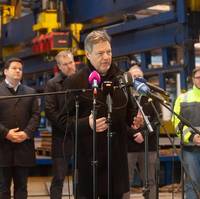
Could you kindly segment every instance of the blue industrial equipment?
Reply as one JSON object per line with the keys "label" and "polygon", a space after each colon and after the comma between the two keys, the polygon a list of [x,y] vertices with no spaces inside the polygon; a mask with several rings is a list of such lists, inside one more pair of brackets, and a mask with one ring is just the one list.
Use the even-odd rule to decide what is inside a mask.
{"label": "blue industrial equipment", "polygon": [[[160,78],[161,86],[164,86],[164,74],[173,71],[178,72],[183,71],[185,76],[189,75],[194,67],[194,42],[198,41],[199,27],[195,26],[190,21],[190,16],[193,10],[189,10],[185,0],[178,0],[174,1],[170,0],[103,0],[99,1],[95,0],[84,0],[86,1],[78,0],[74,1],[70,0],[63,0],[65,6],[68,14],[66,17],[68,23],[83,23],[84,27],[81,34],[81,43],[87,34],[91,29],[102,28],[106,29],[112,37],[113,49],[113,54],[118,62],[120,57],[129,56],[137,53],[141,55],[142,66],[146,73],[156,73]],[[14,45],[18,42],[23,42],[34,37],[35,36],[31,28],[34,22],[35,12],[34,14],[20,18],[3,27],[4,31],[9,35],[3,34],[4,46],[10,45]],[[141,18],[137,18],[137,12],[146,9],[151,6],[161,5],[166,4],[171,6],[170,10]],[[184,56],[183,63],[177,63],[172,66],[171,63],[170,47],[174,46],[178,46],[184,49]],[[156,69],[149,68],[151,61],[151,51],[156,49],[161,49],[162,63],[163,67]],[[14,55],[22,56],[27,64],[27,72],[33,71],[32,67],[35,54],[30,50],[26,49],[25,55],[23,51]],[[42,63],[34,63],[37,71],[39,65],[48,65],[51,63],[44,63],[44,59],[36,59],[37,61],[41,60]],[[186,88],[186,78],[183,78],[181,84],[182,88]],[[28,27],[24,28],[25,22]],[[23,33],[25,30],[25,37]],[[127,68],[126,64],[123,65]],[[37,8],[36,10],[41,10]]]}

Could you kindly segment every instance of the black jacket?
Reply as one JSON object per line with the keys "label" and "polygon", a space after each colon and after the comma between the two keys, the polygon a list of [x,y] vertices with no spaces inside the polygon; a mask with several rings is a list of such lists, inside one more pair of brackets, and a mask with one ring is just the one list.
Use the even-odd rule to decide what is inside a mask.
{"label": "black jacket", "polygon": [[[127,144],[126,140],[127,136],[126,126],[128,121],[127,117],[130,116],[131,108],[130,101],[126,97],[121,89],[116,89],[113,93],[112,97],[113,103],[113,110],[111,116],[112,123],[111,126],[111,130],[113,134],[112,139],[112,147],[111,151],[112,161],[111,159],[112,164],[111,168],[112,176],[112,186],[114,194],[120,194],[129,191],[128,176],[127,153]],[[93,95],[91,91],[89,92],[85,92],[80,94],[79,98],[79,107],[78,130],[78,164],[79,182],[78,186],[80,195],[90,195],[92,192],[92,167],[91,163],[92,159],[92,138],[93,132],[89,125],[89,121],[88,116],[90,115],[93,108]],[[98,162],[97,171],[97,190],[98,194],[107,194],[107,131],[103,132],[97,134],[97,158]],[[88,76],[94,69],[90,64],[89,67],[85,67],[76,74],[70,84],[66,84],[68,88],[74,88],[79,89],[84,88],[86,89],[91,87],[88,82]],[[97,114],[97,118],[102,117],[107,117],[107,111],[106,96],[99,88],[97,96],[96,104]],[[106,76],[102,77],[101,82],[108,81],[113,81],[114,86],[118,86],[117,75],[121,74],[120,70],[116,66],[112,65],[108,72]],[[74,128],[74,118],[71,118],[71,121],[69,121],[71,128]]]}
{"label": "black jacket", "polygon": [[[0,100],[0,159],[0,166],[31,166],[35,164],[34,136],[34,133],[37,129],[39,124],[40,116],[40,112],[38,104],[38,101],[36,97],[24,97],[20,98]],[[17,127],[26,132],[30,138],[21,143],[13,143],[5,138],[9,130],[13,128],[18,128]],[[21,84],[18,88],[16,95],[31,94],[35,93],[35,90],[29,87],[25,86]],[[0,96],[10,96],[15,95],[9,89],[4,80],[0,85]]]}
{"label": "black jacket", "polygon": [[[68,131],[67,124],[67,118],[70,111],[71,114],[70,108],[68,105],[71,100],[71,104],[72,103],[74,102],[70,99],[69,94],[65,93],[67,94],[61,94],[47,95],[45,98],[45,112],[46,116],[51,123],[52,127],[52,156],[55,157],[61,157],[64,155],[70,155],[72,152],[72,147],[71,132]],[[60,73],[53,78],[48,81],[46,87],[45,92],[50,92],[65,91],[65,89],[63,83],[68,84],[69,78],[60,72]],[[66,108],[67,106],[67,113],[65,116],[63,113],[64,107]],[[65,138],[65,140],[64,144],[65,150],[63,150],[63,142]],[[65,152],[65,154],[62,153]]]}
{"label": "black jacket", "polygon": [[[158,125],[158,120],[155,112],[150,102],[148,102],[148,98],[144,96],[142,96],[140,104],[142,105],[144,113],[148,118],[154,131],[153,132],[148,134],[148,142],[149,146],[148,150],[151,151],[156,151],[156,146],[157,141],[156,132],[156,128],[160,128],[156,125]],[[129,132],[128,135],[128,152],[140,152],[144,151],[145,147],[144,142],[142,143],[138,143],[134,141],[133,134],[137,133],[137,131],[132,130],[132,133]],[[157,103],[153,102],[159,114],[161,113],[160,105]],[[148,131],[148,129],[147,128],[142,128],[141,131],[143,134],[145,129],[146,130]],[[144,138],[144,133],[143,135]]]}

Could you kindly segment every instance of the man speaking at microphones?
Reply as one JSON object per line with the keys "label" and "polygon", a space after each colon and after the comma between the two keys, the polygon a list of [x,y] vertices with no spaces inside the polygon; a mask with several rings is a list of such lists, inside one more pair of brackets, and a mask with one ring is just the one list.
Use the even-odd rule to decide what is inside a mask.
{"label": "man speaking at microphones", "polygon": [[[97,174],[96,178],[97,180],[96,188],[97,194],[97,198],[101,199],[108,198],[108,194],[111,199],[121,199],[124,193],[129,191],[126,138],[126,120],[131,127],[132,118],[126,119],[132,109],[131,104],[124,93],[122,89],[117,89],[112,92],[112,102],[111,125],[112,138],[111,153],[111,179],[110,177],[111,196],[108,192],[107,185],[108,170],[107,163],[107,132],[108,128],[107,117],[108,110],[107,101],[107,97],[103,90],[97,88],[100,88],[102,83],[111,81],[113,86],[118,86],[117,74],[118,75],[122,74],[118,67],[115,66],[112,62],[112,55],[111,40],[108,34],[104,31],[93,31],[85,38],[85,50],[88,61],[88,66],[81,69],[71,80],[71,85],[67,88],[72,89],[86,89],[90,88],[98,91],[92,92],[85,92],[79,95],[79,101],[78,135],[78,194],[80,199],[93,199],[93,175],[92,171],[93,138],[93,113],[92,115],[94,95],[96,99],[96,136]],[[72,117],[71,127],[74,128],[74,122]]]}

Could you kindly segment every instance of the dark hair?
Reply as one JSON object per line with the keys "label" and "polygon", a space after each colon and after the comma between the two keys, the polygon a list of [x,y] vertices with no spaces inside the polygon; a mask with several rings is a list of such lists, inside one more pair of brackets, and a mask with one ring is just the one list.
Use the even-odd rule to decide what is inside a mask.
{"label": "dark hair", "polygon": [[22,64],[22,67],[24,63],[23,62],[20,58],[14,57],[13,58],[9,58],[5,63],[3,69],[8,69],[9,68],[11,63],[14,62],[18,62]]}

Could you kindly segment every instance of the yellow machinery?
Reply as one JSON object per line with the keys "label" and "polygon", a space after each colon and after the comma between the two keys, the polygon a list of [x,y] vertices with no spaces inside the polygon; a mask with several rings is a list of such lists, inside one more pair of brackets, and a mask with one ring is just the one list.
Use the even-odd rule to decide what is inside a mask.
{"label": "yellow machinery", "polygon": [[188,8],[190,8],[191,11],[200,11],[200,1],[198,0],[187,0],[187,4]]}
{"label": "yellow machinery", "polygon": [[2,8],[2,24],[8,24],[6,23],[10,22],[11,19],[15,17],[15,7],[11,5],[3,5]]}

